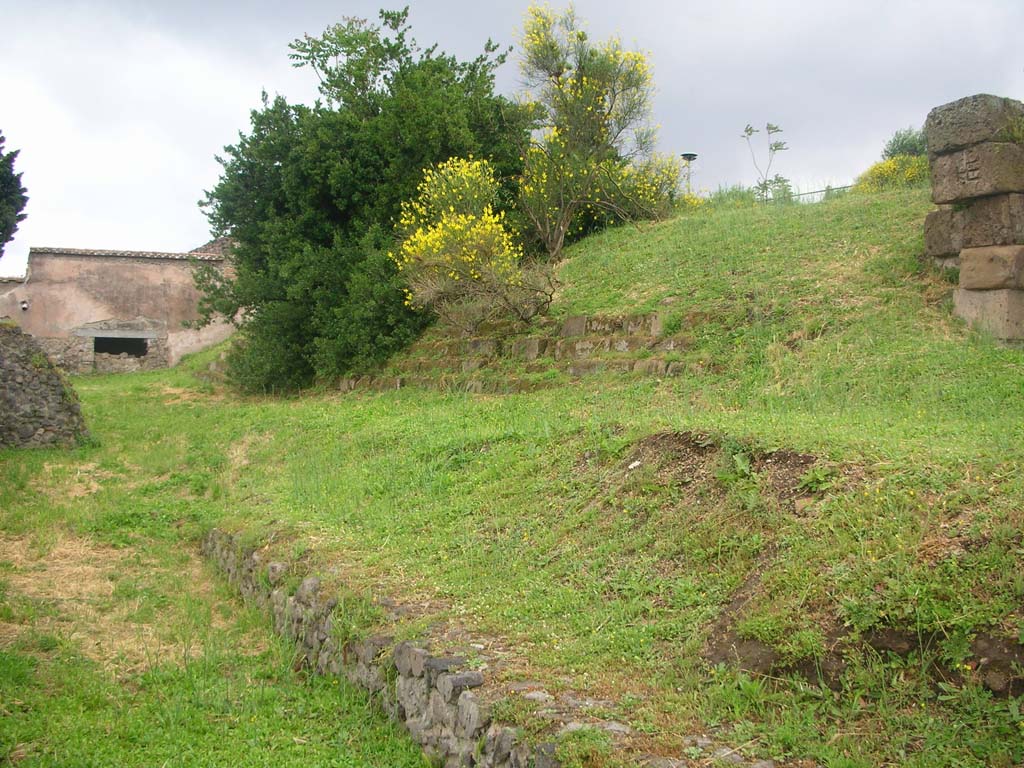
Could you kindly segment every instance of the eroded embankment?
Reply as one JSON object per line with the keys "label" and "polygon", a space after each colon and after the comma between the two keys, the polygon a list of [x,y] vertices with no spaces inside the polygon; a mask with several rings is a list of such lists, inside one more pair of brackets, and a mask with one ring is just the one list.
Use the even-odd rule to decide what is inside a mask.
{"label": "eroded embankment", "polygon": [[[562,764],[560,754],[577,755],[597,733],[597,745],[617,744],[631,764],[676,768],[693,764],[688,759],[643,751],[651,743],[624,723],[598,717],[615,706],[613,701],[597,700],[565,690],[553,695],[540,682],[525,680],[498,684],[490,670],[499,669],[513,650],[487,639],[480,643],[460,632],[435,631],[419,640],[403,640],[387,632],[356,638],[348,636],[352,604],[322,588],[318,576],[306,576],[297,582],[287,563],[269,560],[259,549],[245,546],[241,538],[215,529],[204,538],[202,551],[246,598],[270,611],[277,632],[297,643],[299,663],[320,675],[343,675],[375,696],[390,717],[401,723],[430,756],[449,766],[480,766],[484,768],[553,768]],[[701,733],[683,737],[684,748],[704,760],[728,759],[731,764],[753,768],[775,768],[772,760],[745,760],[737,750]],[[398,619],[400,612],[391,612],[389,618]]]}
{"label": "eroded embankment", "polygon": [[[661,568],[687,570],[702,555],[719,571],[708,575],[732,586],[714,596],[712,618],[688,630],[700,643],[693,656],[709,668],[722,664],[753,674],[776,676],[794,673],[841,690],[847,670],[868,655],[881,653],[917,659],[936,681],[964,683],[968,678],[1003,696],[1021,691],[1024,649],[1007,637],[976,632],[960,670],[942,662],[935,633],[913,632],[904,625],[877,623],[868,629],[852,629],[829,601],[804,606],[819,642],[804,654],[756,634],[772,611],[780,573],[793,566],[793,529],[811,539],[834,524],[828,517],[843,514],[843,499],[865,495],[875,481],[863,467],[834,465],[815,456],[784,450],[767,451],[702,433],[669,431],[640,440],[610,466],[602,467],[599,491],[593,495],[591,523],[596,532],[620,519],[626,506],[638,521],[658,514],[686,518],[676,523],[694,535],[692,541],[662,558]],[[204,550],[245,596],[271,611],[277,631],[299,644],[303,663],[321,674],[343,674],[377,696],[388,714],[403,724],[426,750],[449,765],[515,766],[556,764],[561,744],[582,732],[596,732],[641,765],[681,766],[717,757],[744,762],[735,748],[699,733],[676,737],[672,747],[607,716],[620,711],[619,702],[600,700],[500,673],[518,667],[508,641],[474,637],[471,631],[434,626],[410,640],[409,625],[401,623],[402,600],[379,601],[385,632],[355,639],[351,606],[301,567],[273,560],[272,548],[244,547],[240,538],[215,530],[205,539]],[[711,554],[705,533],[727,529],[732,535],[758,542],[731,559]],[[684,645],[663,642],[658,650],[668,658]],[[581,457],[582,465],[601,459]]]}

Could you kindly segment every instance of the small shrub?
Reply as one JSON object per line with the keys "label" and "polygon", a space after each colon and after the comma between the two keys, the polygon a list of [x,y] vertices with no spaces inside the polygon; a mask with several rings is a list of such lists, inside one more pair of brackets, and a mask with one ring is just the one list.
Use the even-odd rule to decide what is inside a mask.
{"label": "small shrub", "polygon": [[406,303],[414,308],[431,310],[448,323],[471,332],[484,321],[510,318],[524,322],[547,309],[554,295],[554,277],[545,265],[523,265],[524,253],[515,233],[507,224],[504,212],[496,210],[499,193],[499,184],[489,163],[482,160],[453,158],[434,169],[426,169],[415,200],[404,202],[398,229],[401,241],[397,253],[389,254],[407,282]]}
{"label": "small shrub", "polygon": [[999,139],[1003,141],[1019,144],[1024,144],[1024,117],[1017,117],[1011,119],[1001,133]]}
{"label": "small shrub", "polygon": [[929,184],[930,174],[927,156],[900,155],[876,163],[857,178],[854,187],[855,191],[871,193],[920,187]]}
{"label": "small shrub", "polygon": [[763,202],[792,202],[793,197],[791,185],[788,179],[778,174],[769,176],[776,154],[782,151],[787,151],[788,147],[784,141],[773,140],[774,136],[782,132],[782,128],[769,122],[765,126],[765,131],[768,139],[766,164],[763,170],[757,160],[756,154],[751,140],[752,136],[760,131],[749,124],[745,128],[741,137],[747,143],[754,166],[758,174],[759,181],[752,189],[758,201]]}
{"label": "small shrub", "polygon": [[916,129],[911,126],[905,129],[897,130],[885,145],[882,155],[882,160],[889,160],[901,156],[921,157],[927,155],[927,147],[925,135],[923,129]]}

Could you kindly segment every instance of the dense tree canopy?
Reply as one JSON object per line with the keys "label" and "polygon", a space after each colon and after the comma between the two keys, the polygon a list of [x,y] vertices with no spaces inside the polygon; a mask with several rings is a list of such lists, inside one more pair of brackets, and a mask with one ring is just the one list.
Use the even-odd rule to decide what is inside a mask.
{"label": "dense tree canopy", "polygon": [[2,256],[5,244],[12,240],[20,222],[26,217],[23,212],[28,200],[26,190],[21,183],[21,173],[14,173],[14,162],[19,153],[17,150],[5,153],[4,148],[5,139],[0,131],[0,256]]}
{"label": "dense tree canopy", "polygon": [[296,65],[311,68],[320,79],[323,100],[312,107],[292,105],[282,98],[267,99],[251,114],[251,130],[225,149],[222,178],[203,203],[215,232],[235,238],[235,275],[229,279],[202,269],[197,278],[207,292],[204,310],[242,318],[242,342],[232,354],[230,369],[239,385],[252,390],[296,388],[317,376],[334,376],[372,364],[409,342],[425,320],[406,306],[395,267],[385,254],[402,200],[413,197],[424,168],[454,156],[475,155],[489,159],[504,179],[521,172],[520,151],[526,140],[528,120],[525,111],[493,93],[494,70],[504,59],[488,41],[484,54],[467,63],[432,49],[420,50],[410,38],[405,12],[381,12],[382,26],[351,19],[328,29],[322,36],[294,41],[291,56]]}

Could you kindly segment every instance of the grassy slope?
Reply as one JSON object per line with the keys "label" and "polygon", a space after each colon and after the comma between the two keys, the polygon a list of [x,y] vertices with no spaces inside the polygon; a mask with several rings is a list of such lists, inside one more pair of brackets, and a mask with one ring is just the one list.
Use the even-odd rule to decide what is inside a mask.
{"label": "grassy slope", "polygon": [[[361,590],[437,597],[450,607],[438,615],[520,643],[523,674],[616,697],[633,726],[678,753],[680,732],[722,722],[725,737],[761,755],[813,757],[828,765],[1010,765],[1022,759],[1024,740],[1012,702],[993,701],[973,683],[941,692],[925,682],[916,661],[858,659],[848,676],[847,695],[834,700],[798,683],[771,684],[705,668],[695,659],[709,622],[753,568],[763,568],[763,584],[740,628],[796,657],[823,651],[823,627],[840,621],[858,631],[891,625],[944,638],[931,650],[957,663],[974,631],[1021,631],[1021,528],[1024,520],[1022,356],[966,331],[950,314],[949,284],[918,265],[925,192],[845,198],[816,206],[719,210],[642,229],[623,228],[583,242],[569,252],[555,314],[664,310],[694,344],[682,355],[697,374],[659,382],[609,376],[558,389],[497,398],[414,391],[247,401],[201,390],[185,370],[77,382],[100,445],[72,454],[0,455],[2,526],[12,532],[62,524],[105,541],[174,540],[214,523],[252,531],[276,531],[287,549]],[[763,447],[802,450],[854,468],[807,517],[796,518],[734,478],[695,489],[663,483],[643,470],[626,478],[621,467],[636,440],[662,430],[708,430]],[[34,489],[81,475],[81,464],[94,465],[99,491],[60,503]],[[57,465],[56,476],[41,480],[44,464]]]}

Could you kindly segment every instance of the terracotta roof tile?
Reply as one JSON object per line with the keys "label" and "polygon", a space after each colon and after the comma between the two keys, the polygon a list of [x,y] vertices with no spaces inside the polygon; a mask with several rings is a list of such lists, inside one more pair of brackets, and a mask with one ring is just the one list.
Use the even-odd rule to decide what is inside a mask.
{"label": "terracotta roof tile", "polygon": [[222,236],[194,249],[189,253],[201,253],[216,254],[222,256],[228,256],[235,245],[235,241],[230,236]]}
{"label": "terracotta roof tile", "polygon": [[224,261],[224,256],[220,253],[198,250],[188,253],[179,253],[148,251],[133,251],[90,249],[31,247],[30,256],[34,254],[49,255],[84,256],[134,259],[171,260],[186,261],[192,259],[203,261]]}

